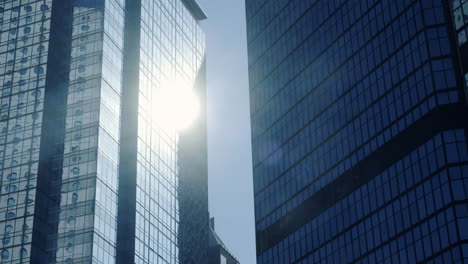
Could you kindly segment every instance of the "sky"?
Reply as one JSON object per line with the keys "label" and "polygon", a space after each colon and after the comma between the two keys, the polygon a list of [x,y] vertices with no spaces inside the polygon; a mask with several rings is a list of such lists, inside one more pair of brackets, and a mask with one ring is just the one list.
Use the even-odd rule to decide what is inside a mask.
{"label": "sky", "polygon": [[243,264],[256,264],[255,249],[253,188],[251,152],[250,121],[248,82],[246,36],[244,0],[197,0],[208,15],[208,19],[201,23],[206,35],[207,47],[207,74],[208,108],[209,203],[210,214],[215,217],[215,229],[227,247],[239,260]]}

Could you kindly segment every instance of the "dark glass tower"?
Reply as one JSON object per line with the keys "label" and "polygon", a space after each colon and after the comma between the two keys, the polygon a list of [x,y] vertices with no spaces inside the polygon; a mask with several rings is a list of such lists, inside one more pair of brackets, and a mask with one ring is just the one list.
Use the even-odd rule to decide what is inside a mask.
{"label": "dark glass tower", "polygon": [[208,262],[209,238],[210,232],[209,227],[208,196],[208,166],[207,133],[206,106],[206,62],[203,61],[198,74],[195,84],[195,92],[202,105],[200,117],[192,127],[180,133],[178,155],[179,173],[180,177],[178,189],[180,218],[179,227],[179,263],[195,264]]}
{"label": "dark glass tower", "polygon": [[[194,0],[159,1],[113,0],[1,0],[0,8],[0,263],[180,263],[187,245],[195,245],[200,252],[207,252],[208,226],[206,169],[206,128],[204,112],[191,130],[196,135],[181,142],[179,134],[162,126],[152,115],[151,103],[158,89],[166,82],[176,80],[194,87],[197,93],[204,94],[205,55],[204,36],[197,22],[207,17]],[[186,195],[182,201],[179,194],[184,184],[183,178],[197,177],[199,186],[205,187],[195,199],[199,207],[190,207],[190,214],[197,216],[198,226],[205,219],[205,225],[190,244],[180,242],[184,238],[180,232],[190,222],[182,218],[182,203],[194,202]],[[190,153],[183,157],[178,156],[178,149],[186,150],[193,141],[199,142],[198,154],[205,153],[204,157],[192,163]],[[193,164],[194,176],[190,170],[180,171],[181,164]]]}
{"label": "dark glass tower", "polygon": [[467,145],[468,111],[466,97],[467,48],[468,0],[420,0],[246,0],[250,86],[257,251],[257,263],[411,263],[431,261],[435,263],[463,263],[468,261],[468,152]]}

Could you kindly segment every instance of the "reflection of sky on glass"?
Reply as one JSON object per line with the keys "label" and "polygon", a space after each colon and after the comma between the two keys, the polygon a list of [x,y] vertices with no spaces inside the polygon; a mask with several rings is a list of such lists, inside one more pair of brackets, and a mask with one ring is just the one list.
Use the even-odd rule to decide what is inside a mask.
{"label": "reflection of sky on glass", "polygon": [[[178,186],[178,168],[176,150],[178,138],[174,130],[164,124],[165,120],[158,120],[153,111],[156,104],[161,104],[161,89],[169,89],[168,94],[174,104],[178,104],[180,98],[175,90],[183,86],[192,88],[195,77],[204,55],[203,35],[196,22],[180,1],[142,1],[142,13],[141,17],[142,27],[140,39],[140,54],[138,102],[138,153],[137,180],[137,204],[145,206],[137,206],[136,223],[149,227],[149,232],[141,232],[137,225],[136,239],[145,242],[136,245],[135,256],[141,259],[152,259],[154,252],[147,250],[154,245],[158,244],[157,263],[162,263],[162,257],[166,263],[176,263],[178,259],[177,237],[178,233],[178,198],[177,194]],[[174,118],[174,113],[162,113],[166,118]],[[161,220],[163,225],[158,224],[153,220],[155,215]],[[171,110],[162,106],[163,111]]]}
{"label": "reflection of sky on glass", "polygon": [[206,34],[207,44],[208,123],[209,159],[209,185],[210,211],[212,215],[216,217],[216,230],[227,246],[239,259],[241,263],[248,264],[255,263],[255,248],[251,159],[250,130],[247,64],[245,25],[244,0],[198,0],[208,15],[208,19],[202,23]]}
{"label": "reflection of sky on glass", "polygon": [[192,84],[179,80],[170,80],[163,83],[160,88],[153,90],[153,98],[150,103],[152,107],[151,119],[158,123],[162,128],[174,130],[177,132],[183,131],[185,129],[189,128],[198,115],[199,108],[198,99],[194,94],[192,90]]}

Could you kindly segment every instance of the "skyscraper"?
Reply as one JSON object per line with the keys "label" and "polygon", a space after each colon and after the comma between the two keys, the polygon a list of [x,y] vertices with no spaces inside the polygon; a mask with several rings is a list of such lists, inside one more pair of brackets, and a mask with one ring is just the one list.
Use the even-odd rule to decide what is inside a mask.
{"label": "skyscraper", "polygon": [[[191,171],[179,172],[178,148],[187,149],[191,142],[190,138],[179,144],[179,133],[163,126],[152,114],[152,104],[156,91],[172,81],[183,82],[203,96],[205,87],[203,81],[205,53],[204,36],[197,22],[207,17],[194,0],[161,1],[118,0],[8,0],[0,2],[0,179],[0,257],[2,263],[176,263],[184,258],[180,240],[181,218],[179,193],[183,185],[182,177],[197,177],[199,186],[206,186],[206,159],[200,158],[194,165],[198,175],[192,176]],[[203,241],[200,245],[192,243],[202,251],[208,237],[208,213],[204,211],[203,203],[207,204],[207,187],[197,198],[198,208],[190,208],[200,223],[206,218],[206,236],[191,237]],[[194,139],[201,144],[207,141],[203,106],[202,115],[188,134],[197,132],[201,139]],[[179,158],[189,163],[190,155]],[[191,202],[188,198],[184,196],[184,202]]]}
{"label": "skyscraper", "polygon": [[431,261],[435,263],[462,263],[468,260],[467,178],[468,174],[467,125],[468,111],[465,91],[467,86],[467,47],[468,1],[418,0],[269,0],[246,0],[254,177],[255,210],[258,263],[411,263]]}

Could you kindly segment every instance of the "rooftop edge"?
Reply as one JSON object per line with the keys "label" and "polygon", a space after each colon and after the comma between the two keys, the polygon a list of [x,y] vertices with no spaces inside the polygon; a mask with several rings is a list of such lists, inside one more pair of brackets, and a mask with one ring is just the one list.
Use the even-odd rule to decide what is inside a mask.
{"label": "rooftop edge", "polygon": [[182,1],[186,7],[191,13],[196,20],[201,21],[207,19],[207,15],[198,3],[197,0],[182,0]]}

